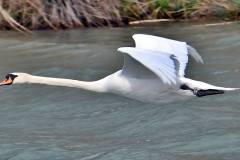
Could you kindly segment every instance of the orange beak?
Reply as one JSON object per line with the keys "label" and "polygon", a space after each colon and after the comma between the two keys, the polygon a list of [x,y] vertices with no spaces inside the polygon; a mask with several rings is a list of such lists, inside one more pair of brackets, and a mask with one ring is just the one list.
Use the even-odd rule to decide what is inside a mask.
{"label": "orange beak", "polygon": [[10,85],[14,82],[11,80],[11,78],[7,79],[6,79],[1,82],[0,81],[0,86],[5,85]]}

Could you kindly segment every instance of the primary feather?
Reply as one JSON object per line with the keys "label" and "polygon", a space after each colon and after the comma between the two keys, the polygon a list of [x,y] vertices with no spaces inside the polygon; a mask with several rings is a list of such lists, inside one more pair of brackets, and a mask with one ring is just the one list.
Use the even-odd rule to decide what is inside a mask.
{"label": "primary feather", "polygon": [[[159,51],[144,49],[137,48],[131,47],[122,47],[117,50],[128,55],[132,58],[139,62],[147,68],[152,72],[159,76],[163,82],[170,85],[171,84],[175,84],[177,83],[177,79],[176,68],[173,58],[173,56],[167,53],[164,53]],[[124,70],[128,70],[128,67],[125,67]],[[128,66],[129,66],[129,64],[125,64]]]}
{"label": "primary feather", "polygon": [[178,75],[182,78],[185,74],[185,69],[188,62],[188,54],[189,54],[198,62],[203,62],[202,58],[194,48],[190,46],[185,42],[178,41],[160,37],[149,35],[140,34],[136,34],[132,36],[135,41],[136,48],[143,49],[147,49],[156,51],[160,51],[162,53],[167,53],[175,56],[179,63]]}

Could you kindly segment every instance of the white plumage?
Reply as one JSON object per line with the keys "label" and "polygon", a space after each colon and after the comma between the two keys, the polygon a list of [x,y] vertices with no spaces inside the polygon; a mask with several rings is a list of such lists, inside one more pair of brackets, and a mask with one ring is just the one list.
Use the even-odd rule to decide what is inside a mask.
{"label": "white plumage", "polygon": [[124,64],[122,69],[100,80],[92,82],[86,82],[68,79],[54,78],[35,76],[24,73],[11,73],[6,76],[6,78],[0,85],[18,84],[25,83],[35,83],[59,86],[64,86],[78,88],[98,92],[109,92],[146,102],[161,103],[171,102],[180,99],[184,99],[190,96],[195,96],[199,97],[216,94],[221,94],[227,91],[237,90],[239,88],[227,88],[214,86],[203,82],[189,79],[184,77],[186,68],[188,61],[188,55],[190,55],[198,62],[204,63],[201,57],[195,49],[187,44],[188,43],[150,35],[137,34],[132,36],[135,41],[135,47],[123,47],[118,49],[124,56]]}
{"label": "white plumage", "polygon": [[[171,58],[171,55],[163,52],[151,50],[137,48],[129,47],[122,47],[124,48],[119,48],[118,51],[122,52],[129,55],[131,57],[135,60],[139,62],[151,71],[161,78],[164,83],[169,84],[176,84],[177,77],[177,73],[174,62],[174,57]],[[127,70],[128,70],[128,68],[124,68]]]}
{"label": "white plumage", "polygon": [[132,36],[135,41],[136,48],[145,49],[156,51],[158,51],[161,53],[166,53],[172,55],[174,55],[180,64],[178,74],[180,76],[184,76],[185,72],[185,69],[188,62],[188,54],[189,54],[198,62],[204,63],[201,57],[196,51],[195,49],[188,45],[187,44],[186,42],[182,42],[165,38],[161,37],[154,36],[150,35],[138,34],[136,34]]}

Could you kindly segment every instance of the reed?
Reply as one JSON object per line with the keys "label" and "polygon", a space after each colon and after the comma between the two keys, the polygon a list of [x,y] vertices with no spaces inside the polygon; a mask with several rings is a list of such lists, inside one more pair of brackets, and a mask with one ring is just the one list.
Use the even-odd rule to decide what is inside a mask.
{"label": "reed", "polygon": [[123,0],[124,7],[123,10],[124,16],[128,16],[130,20],[154,19],[168,18],[171,19],[214,19],[233,20],[239,18],[240,10],[240,0]]}
{"label": "reed", "polygon": [[13,28],[19,30],[36,29],[44,29],[49,28],[53,29],[66,28],[80,27],[85,26],[109,26],[120,25],[121,21],[120,8],[120,2],[116,0],[0,0],[0,27],[8,29]]}
{"label": "reed", "polygon": [[146,20],[166,18],[171,19],[204,19],[215,18],[227,20],[239,19],[240,11],[240,0],[0,0],[0,28],[13,29],[24,32],[29,30],[40,29],[58,29],[63,28],[84,27],[95,26],[93,27],[104,26],[120,26],[125,24],[130,21],[139,20]]}

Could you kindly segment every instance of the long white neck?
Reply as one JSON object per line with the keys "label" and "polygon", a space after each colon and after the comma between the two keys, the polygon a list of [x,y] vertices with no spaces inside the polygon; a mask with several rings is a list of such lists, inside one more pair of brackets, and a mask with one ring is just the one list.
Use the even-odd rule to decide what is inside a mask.
{"label": "long white neck", "polygon": [[62,86],[69,87],[78,88],[91,91],[100,92],[105,92],[106,90],[106,88],[102,80],[101,80],[90,82],[81,81],[68,79],[58,78],[41,77],[39,76],[30,76],[27,81],[27,83],[43,84],[57,86]]}

